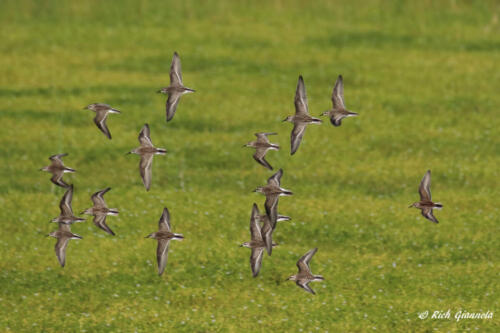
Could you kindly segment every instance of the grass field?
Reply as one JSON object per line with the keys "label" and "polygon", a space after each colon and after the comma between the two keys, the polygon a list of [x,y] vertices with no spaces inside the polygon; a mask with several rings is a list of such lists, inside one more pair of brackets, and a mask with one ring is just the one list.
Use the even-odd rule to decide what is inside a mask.
{"label": "grass field", "polygon": [[[464,331],[499,332],[499,291],[500,101],[500,5],[494,1],[355,1],[233,1],[204,2],[2,1],[0,5],[0,117],[1,125],[0,212],[3,228],[0,239],[0,331],[51,332],[255,331],[404,332]],[[293,191],[295,196],[280,199],[280,212],[294,219],[278,226],[274,238],[279,245],[264,261],[260,276],[252,278],[248,261],[250,250],[237,245],[249,240],[249,217],[253,201],[263,210],[264,196],[251,192],[272,174],[252,160],[253,150],[240,147],[258,131],[277,131],[273,141],[283,146],[279,152],[269,152],[267,159],[276,169],[283,168],[282,186]],[[71,228],[85,239],[68,244],[66,268],[59,267],[53,248],[56,239],[44,237],[58,226],[48,222],[59,214],[58,204],[64,190],[50,183],[50,174],[38,171],[52,154],[68,152],[65,163],[78,171],[64,178],[75,186],[73,206],[76,213],[91,205],[90,194],[110,185],[107,202],[120,210],[120,216],[107,218],[117,237],[109,236],[88,221]],[[331,90],[338,74],[344,75],[346,105],[360,115],[335,128],[328,122],[309,127],[298,153],[289,156],[291,124],[280,121],[294,112],[293,101],[298,74],[303,74],[313,117],[330,108]],[[173,122],[165,123],[164,98],[155,91],[168,84],[168,71],[174,50],[181,55],[184,84],[198,91],[182,98]],[[124,154],[138,145],[137,134],[145,122],[150,124],[153,143],[168,150],[168,155],[154,157],[152,191],[146,192],[139,177],[137,156]],[[172,243],[165,275],[157,276],[155,241],[143,237],[155,230],[164,205],[171,210],[173,232],[184,233],[185,241]],[[417,186],[427,169],[432,169],[432,197],[445,206],[435,214],[441,223],[434,225],[407,206],[418,199]],[[311,263],[313,273],[323,275],[327,280],[310,284],[318,295],[312,296],[285,279],[296,272],[296,259],[313,247],[320,248]],[[107,118],[113,141],[101,134],[92,121],[93,112],[81,108],[93,102],[109,103],[123,112]],[[495,312],[492,320],[418,319],[421,311]]]}

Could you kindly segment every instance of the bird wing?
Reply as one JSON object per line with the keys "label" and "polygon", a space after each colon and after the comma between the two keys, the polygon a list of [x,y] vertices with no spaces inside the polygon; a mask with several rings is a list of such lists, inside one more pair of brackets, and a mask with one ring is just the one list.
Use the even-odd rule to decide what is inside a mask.
{"label": "bird wing", "polygon": [[269,178],[268,177],[267,184],[270,185],[274,185],[279,187],[280,185],[280,181],[283,174],[283,170],[280,168],[278,171]]}
{"label": "bird wing", "polygon": [[111,188],[109,187],[105,189],[94,193],[91,197],[91,199],[94,205],[94,207],[107,207],[106,203],[103,197],[104,194],[108,192]]}
{"label": "bird wing", "polygon": [[58,230],[60,231],[64,231],[71,232],[71,228],[69,224],[61,223],[59,223],[59,225]]}
{"label": "bird wing", "polygon": [[182,80],[182,75],[180,58],[176,51],[174,53],[170,69],[170,81],[172,86],[181,86],[183,85]]}
{"label": "bird wing", "polygon": [[59,237],[57,241],[55,247],[55,252],[61,266],[63,267],[65,266],[66,250],[68,244],[69,238],[67,237]]}
{"label": "bird wing", "polygon": [[62,198],[59,206],[61,211],[61,215],[68,216],[73,216],[73,213],[71,205],[73,193],[73,185],[70,185],[65,193]]}
{"label": "bird wing", "polygon": [[170,91],[168,98],[166,102],[166,113],[167,121],[169,121],[174,117],[180,98],[181,94],[180,92],[172,91],[171,93]]}
{"label": "bird wing", "polygon": [[106,124],[106,120],[108,115],[108,111],[106,110],[96,111],[96,116],[94,117],[94,121],[97,126],[108,138],[109,139],[111,139],[111,135],[109,130]]}
{"label": "bird wing", "polygon": [[439,223],[438,221],[433,214],[433,209],[429,207],[426,207],[421,210],[422,215],[429,220],[435,223]]}
{"label": "bird wing", "polygon": [[260,214],[257,206],[254,202],[252,209],[252,211],[250,221],[250,229],[251,237],[252,241],[260,242],[260,241],[264,240],[262,239],[261,228],[259,224]]}
{"label": "bird wing", "polygon": [[306,128],[307,124],[302,122],[298,122],[294,124],[294,127],[291,133],[291,154],[293,155],[298,149],[304,135]]}
{"label": "bird wing", "polygon": [[270,221],[271,225],[273,225],[276,223],[278,214],[278,208],[279,194],[270,194],[272,195],[267,195],[266,198],[265,205],[266,213]]}
{"label": "bird wing", "polygon": [[147,190],[151,189],[150,188],[152,176],[152,166],[153,158],[154,154],[150,153],[146,153],[146,154],[141,155],[140,165],[139,166],[140,172],[143,182],[144,185]]}
{"label": "bird wing", "polygon": [[162,275],[166,266],[168,256],[168,252],[169,244],[170,240],[164,239],[160,239],[158,240],[157,253],[158,271],[159,275]]}
{"label": "bird wing", "polygon": [[159,231],[166,231],[171,232],[170,217],[170,215],[168,210],[165,206],[161,217],[159,221]]}
{"label": "bird wing", "polygon": [[296,92],[295,99],[295,104],[296,114],[303,114],[308,115],[308,106],[306,93],[304,81],[302,76],[299,76]]}
{"label": "bird wing", "polygon": [[419,188],[419,192],[421,201],[431,201],[431,193],[430,189],[431,181],[431,172],[429,169],[424,176],[420,184]]}
{"label": "bird wing", "polygon": [[343,79],[342,75],[339,75],[332,92],[332,98],[333,108],[336,109],[345,109],[343,86]]}
{"label": "bird wing", "polygon": [[341,113],[342,112],[335,112],[330,118],[331,123],[336,127],[341,125],[342,119],[346,117],[346,115]]}
{"label": "bird wing", "polygon": [[255,133],[255,135],[257,138],[257,142],[267,143],[271,143],[270,142],[268,138],[268,135],[277,135],[277,133],[275,132],[261,132],[259,133]]}
{"label": "bird wing", "polygon": [[109,234],[113,235],[114,236],[115,234],[109,227],[106,223],[106,214],[98,214],[94,217],[93,221],[95,225]]}
{"label": "bird wing", "polygon": [[263,255],[264,248],[259,247],[261,248],[252,248],[250,259],[250,263],[253,275],[253,277],[256,277],[259,273],[261,268]]}
{"label": "bird wing", "polygon": [[268,150],[268,148],[262,147],[258,147],[260,148],[256,148],[256,152],[253,155],[253,157],[257,162],[270,170],[273,170],[272,166],[265,160],[265,156]]}
{"label": "bird wing", "polygon": [[261,231],[262,236],[265,244],[268,255],[271,255],[272,251],[272,238],[273,228],[272,226],[269,218],[265,218],[264,221]]}
{"label": "bird wing", "polygon": [[301,272],[309,272],[310,274],[310,270],[309,263],[311,259],[317,251],[319,249],[315,248],[308,252],[297,261],[297,266],[299,270],[299,274]]}
{"label": "bird wing", "polygon": [[305,282],[301,280],[300,280],[296,282],[297,285],[302,288],[308,292],[312,294],[315,294],[314,290],[309,286],[309,281]]}
{"label": "bird wing", "polygon": [[62,176],[63,178],[63,170],[59,170],[57,171],[53,171],[53,176],[51,177],[51,181],[55,184],[62,187],[67,188],[69,185],[63,181]]}
{"label": "bird wing", "polygon": [[141,131],[139,134],[138,139],[142,147],[154,147],[150,137],[150,129],[148,124],[145,124],[141,130]]}
{"label": "bird wing", "polygon": [[69,155],[66,153],[63,154],[58,154],[50,156],[49,159],[50,160],[52,161],[52,165],[62,167],[64,167],[64,165],[62,161],[62,157]]}

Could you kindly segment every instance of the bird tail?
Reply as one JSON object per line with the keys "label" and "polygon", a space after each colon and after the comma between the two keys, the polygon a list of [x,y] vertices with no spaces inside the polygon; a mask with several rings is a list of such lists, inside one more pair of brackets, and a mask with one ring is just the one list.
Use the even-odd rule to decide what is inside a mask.
{"label": "bird tail", "polygon": [[166,152],[166,149],[161,148],[157,148],[156,151],[157,154],[166,154],[167,150]]}
{"label": "bird tail", "polygon": [[66,171],[72,173],[76,172],[76,170],[71,168],[66,167],[65,170]]}
{"label": "bird tail", "polygon": [[280,146],[275,144],[272,144],[271,147],[272,149],[279,150],[280,148]]}
{"label": "bird tail", "polygon": [[119,211],[115,208],[113,208],[109,210],[110,215],[118,215],[119,213]]}
{"label": "bird tail", "polygon": [[434,208],[438,209],[442,209],[443,207],[444,206],[440,203],[435,203],[434,206]]}
{"label": "bird tail", "polygon": [[116,109],[110,109],[109,112],[112,113],[120,113],[122,112]]}
{"label": "bird tail", "polygon": [[173,239],[176,239],[180,240],[184,239],[184,236],[181,234],[174,234]]}

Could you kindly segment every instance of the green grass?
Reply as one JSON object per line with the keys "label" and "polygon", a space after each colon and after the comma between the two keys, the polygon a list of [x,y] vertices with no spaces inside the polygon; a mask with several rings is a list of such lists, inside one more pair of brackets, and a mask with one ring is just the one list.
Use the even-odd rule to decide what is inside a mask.
{"label": "green grass", "polygon": [[[500,31],[498,2],[488,1],[293,1],[201,2],[3,1],[0,5],[0,157],[0,219],[0,331],[54,332],[85,331],[267,331],[394,332],[499,331],[498,313],[491,320],[419,320],[418,312],[439,310],[498,311],[500,158]],[[251,191],[272,174],[252,160],[252,150],[240,148],[258,131],[277,131],[281,151],[268,153],[269,163],[284,170],[282,185],[295,193],[280,200],[280,212],[294,219],[279,226],[274,236],[279,245],[264,261],[260,276],[252,279],[248,259],[250,251],[237,246],[249,239],[248,222],[253,201],[263,207],[264,197]],[[109,205],[120,209],[120,216],[107,219],[117,237],[108,236],[89,221],[72,228],[85,239],[69,242],[66,268],[59,267],[53,249],[55,240],[44,236],[57,227],[48,222],[58,214],[58,202],[64,191],[49,182],[50,175],[36,170],[48,164],[47,156],[67,152],[65,163],[79,172],[64,177],[75,185],[74,210],[78,212],[91,205],[90,194],[109,185],[113,189],[105,196]],[[339,129],[327,123],[309,127],[297,155],[289,156],[290,124],[280,121],[294,112],[293,101],[298,74],[304,75],[311,113],[317,115],[330,107],[330,92],[338,74],[344,75],[346,104],[361,117],[347,119]],[[173,122],[165,123],[164,98],[154,92],[168,83],[168,71],[174,50],[181,54],[184,83],[198,92],[183,97]],[[144,191],[137,168],[138,157],[124,154],[138,145],[137,135],[144,122],[150,123],[153,142],[170,153],[154,158],[152,191]],[[164,205],[171,211],[173,231],[185,234],[185,241],[172,243],[165,275],[157,277],[154,241],[143,237],[155,230]],[[432,169],[433,197],[445,205],[436,215],[441,224],[434,225],[406,206],[418,199],[417,185],[427,169]],[[311,262],[313,273],[325,276],[325,282],[311,284],[317,295],[307,294],[285,278],[296,272],[295,261],[313,246],[320,249]],[[114,140],[110,141],[93,125],[91,111],[81,109],[92,102],[107,102],[124,112],[107,119]]]}

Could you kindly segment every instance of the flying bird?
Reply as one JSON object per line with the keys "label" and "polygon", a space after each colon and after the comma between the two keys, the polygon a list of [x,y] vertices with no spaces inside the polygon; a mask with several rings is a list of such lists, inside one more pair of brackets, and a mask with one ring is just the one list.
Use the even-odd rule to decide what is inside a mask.
{"label": "flying bird", "polygon": [[343,118],[350,117],[358,116],[358,114],[350,111],[346,109],[344,98],[343,78],[342,75],[339,75],[332,92],[332,99],[333,107],[331,110],[323,112],[320,116],[326,116],[330,117],[330,120],[333,126],[340,126]]}
{"label": "flying bird", "polygon": [[295,115],[289,116],[283,120],[294,123],[293,129],[291,133],[291,155],[293,155],[298,149],[305,132],[306,128],[308,124],[321,124],[322,120],[312,117],[309,115],[306,91],[303,78],[300,74],[298,81],[295,98]]}
{"label": "flying bird", "polygon": [[145,238],[152,238],[158,240],[157,253],[158,272],[161,276],[166,266],[168,254],[169,244],[170,240],[183,240],[184,238],[183,234],[171,233],[170,217],[169,210],[165,207],[163,211],[162,215],[159,221],[159,228],[158,232],[151,233]]}
{"label": "flying bird", "polygon": [[52,161],[51,165],[42,168],[40,171],[46,171],[52,173],[53,175],[51,179],[52,182],[57,185],[64,188],[68,188],[69,186],[62,178],[64,173],[73,173],[77,171],[73,169],[65,166],[62,161],[62,157],[69,155],[65,153],[63,154],[51,155],[48,159]]}
{"label": "flying bird", "polygon": [[290,276],[287,280],[295,281],[297,285],[305,290],[310,293],[315,294],[314,290],[308,285],[310,282],[324,280],[324,277],[320,275],[313,275],[310,270],[309,263],[311,259],[317,251],[319,249],[315,248],[306,253],[306,254],[297,261],[298,274]]}
{"label": "flying bird", "polygon": [[168,98],[166,102],[166,117],[168,123],[174,117],[180,98],[183,94],[195,92],[195,90],[188,88],[184,86],[182,80],[181,63],[179,55],[175,51],[174,53],[170,69],[170,86],[162,88],[157,92],[160,93],[167,94]]}
{"label": "flying bird", "polygon": [[429,169],[424,176],[421,182],[419,187],[420,201],[416,202],[409,206],[409,208],[414,207],[420,209],[423,216],[434,223],[438,223],[438,220],[434,217],[433,212],[433,208],[440,209],[444,206],[440,203],[435,203],[431,201],[431,193],[430,189],[431,181],[431,172]]}
{"label": "flying bird", "polygon": [[[271,255],[272,251],[272,235],[275,229],[277,224],[271,222],[267,214],[260,214],[257,205],[255,208],[257,212],[258,216],[258,220],[262,223],[261,231],[262,237],[264,241],[268,255]],[[284,221],[288,221],[292,219],[287,216],[277,214],[277,222]]]}
{"label": "flying bird", "polygon": [[[260,224],[259,225],[260,216],[257,205],[254,202],[253,206],[250,221],[250,227],[251,241],[242,243],[239,247],[246,247],[251,249],[250,264],[253,276],[254,278],[259,274],[262,264],[263,253],[266,246],[265,242],[264,242]],[[278,244],[272,243],[273,248]]]}
{"label": "flying bird", "polygon": [[140,143],[140,147],[136,148],[129,152],[129,154],[132,153],[140,155],[141,157],[139,168],[143,183],[147,191],[149,191],[151,185],[152,173],[152,167],[153,157],[155,154],[160,155],[164,155],[167,151],[162,148],[158,148],[154,147],[150,137],[150,132],[149,125],[145,124],[142,129],[138,137]]}
{"label": "flying bird", "polygon": [[258,192],[263,194],[266,196],[265,207],[266,213],[270,220],[271,225],[275,225],[277,221],[278,217],[278,206],[279,196],[289,196],[294,194],[290,191],[280,187],[280,181],[283,174],[283,170],[281,169],[270,177],[267,181],[267,185],[259,187],[253,191]]}
{"label": "flying bird", "polygon": [[59,262],[62,267],[66,266],[65,265],[66,255],[66,250],[68,243],[70,239],[80,239],[84,238],[80,236],[71,232],[70,224],[59,223],[59,227],[57,231],[52,232],[46,237],[50,236],[58,239],[55,246],[55,252]]}
{"label": "flying bird", "polygon": [[60,209],[60,215],[52,220],[51,222],[55,222],[65,224],[72,224],[76,222],[82,222],[86,220],[79,217],[74,216],[71,204],[73,195],[73,185],[70,185],[65,193],[62,198],[59,205]]}
{"label": "flying bird", "polygon": [[120,212],[115,208],[108,208],[106,203],[103,197],[111,188],[109,187],[105,189],[97,192],[92,195],[91,199],[93,203],[93,207],[87,209],[80,214],[84,214],[93,215],[94,217],[93,221],[95,225],[109,234],[114,236],[115,234],[109,227],[106,223],[106,219],[107,215],[117,216]]}
{"label": "flying bird", "polygon": [[85,107],[84,109],[88,109],[94,111],[96,114],[94,121],[98,128],[110,139],[112,138],[109,130],[106,124],[106,120],[109,113],[122,113],[118,110],[113,108],[109,105],[101,103],[94,103]]}
{"label": "flying bird", "polygon": [[270,170],[273,170],[272,166],[266,161],[265,156],[268,150],[278,150],[280,149],[279,145],[270,143],[269,138],[268,140],[268,135],[275,135],[278,133],[268,133],[263,132],[259,133],[255,133],[257,140],[248,143],[243,146],[246,147],[251,147],[256,149],[256,151],[253,155],[253,157],[257,162]]}

